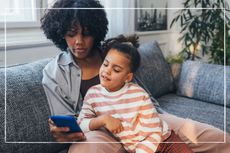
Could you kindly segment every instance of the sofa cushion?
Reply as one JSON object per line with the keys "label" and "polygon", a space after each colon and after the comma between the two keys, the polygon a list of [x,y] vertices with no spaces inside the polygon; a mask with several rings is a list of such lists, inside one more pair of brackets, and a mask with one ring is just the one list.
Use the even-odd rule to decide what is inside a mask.
{"label": "sofa cushion", "polygon": [[[205,64],[200,62],[194,61],[187,61],[183,63],[178,86],[177,94],[188,97],[217,104],[220,105],[224,105],[224,67],[221,65],[209,64]],[[230,108],[230,96],[227,92],[226,95],[226,106]],[[227,89],[230,89],[230,81],[228,77],[226,78],[228,78],[226,83]],[[230,71],[230,67],[228,66],[227,65],[226,70],[229,74]]]}
{"label": "sofa cushion", "polygon": [[[200,122],[209,124],[214,126],[222,130],[224,130],[224,107],[220,105],[210,103],[206,103],[206,102],[188,98],[179,96],[175,94],[168,94],[157,99],[161,106],[166,112],[185,118],[189,118]],[[230,131],[230,118],[227,114],[226,123],[226,129],[229,133]],[[228,109],[226,110],[229,115],[230,109],[230,108],[226,108]]]}
{"label": "sofa cushion", "polygon": [[158,45],[159,44],[155,41],[153,42],[147,43],[140,45],[139,49],[138,49],[141,56],[141,63],[140,67],[135,74],[146,86],[152,95],[152,96],[157,97],[168,93],[172,91],[173,89],[173,80],[169,65],[168,64],[165,60],[161,50]]}
{"label": "sofa cushion", "polygon": [[[48,124],[47,120],[50,114],[49,108],[45,94],[41,83],[42,79],[42,71],[45,65],[48,63],[49,59],[45,59],[33,63],[6,68],[6,99],[4,99],[5,93],[5,68],[0,69],[0,75],[2,79],[0,81],[1,88],[0,93],[0,106],[1,136],[1,143],[5,142],[4,137],[4,121],[6,117],[6,142],[47,142],[54,141],[49,131]],[[50,153],[54,153],[63,150],[67,145],[55,144],[25,144],[13,143],[11,144],[7,144],[1,145],[3,150],[2,152],[6,152],[10,153],[17,152],[21,152],[25,153],[28,152],[39,153],[43,152]],[[6,116],[5,115],[5,107],[6,109]]]}

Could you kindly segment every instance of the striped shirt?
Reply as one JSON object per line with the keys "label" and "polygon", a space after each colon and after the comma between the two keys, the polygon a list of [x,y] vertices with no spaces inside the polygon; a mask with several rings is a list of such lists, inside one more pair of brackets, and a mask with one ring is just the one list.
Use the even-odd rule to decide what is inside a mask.
{"label": "striped shirt", "polygon": [[106,114],[118,119],[120,119],[124,130],[114,135],[116,137],[120,140],[124,147],[128,152],[144,152],[148,153],[155,152],[160,142],[164,141],[170,134],[170,132],[167,124],[159,119],[158,114],[148,95],[141,87],[136,84],[132,83],[126,83],[119,91],[113,92],[109,92],[99,84],[90,88],[87,93],[84,100],[81,112],[78,119],[81,129],[85,132],[90,131],[89,126],[91,119],[101,115],[105,115]]}

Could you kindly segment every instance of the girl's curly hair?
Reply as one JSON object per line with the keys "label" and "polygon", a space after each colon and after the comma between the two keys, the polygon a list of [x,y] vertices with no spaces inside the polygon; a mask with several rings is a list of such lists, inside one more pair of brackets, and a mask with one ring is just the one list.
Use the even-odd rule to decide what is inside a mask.
{"label": "girl's curly hair", "polygon": [[139,46],[139,37],[135,34],[131,35],[123,36],[125,35],[119,35],[115,37],[107,39],[104,41],[103,42],[101,48],[105,54],[109,51],[112,46],[118,43],[130,43],[133,47],[138,48]]}
{"label": "girl's curly hair", "polygon": [[123,53],[129,58],[130,62],[130,68],[133,73],[136,72],[140,65],[140,61],[141,61],[140,55],[137,49],[139,46],[139,42],[138,40],[139,38],[136,34],[128,36],[120,35],[116,37],[105,40],[102,45],[102,49],[104,53],[104,55],[106,55],[110,49],[115,49],[120,52]]}
{"label": "girl's curly hair", "polygon": [[[94,39],[94,47],[99,47],[101,42],[102,41],[103,41],[108,30],[108,21],[103,7],[99,2],[98,0],[57,0],[51,9],[46,10],[45,14],[41,19],[41,28],[48,39],[52,40],[52,41],[56,46],[62,50],[66,50],[68,46],[64,38],[67,32],[74,28],[79,24],[83,29],[86,27],[90,34]],[[83,9],[85,8],[100,8],[98,9]],[[78,8],[83,8],[81,9],[76,9]],[[63,8],[61,9],[58,8]]]}

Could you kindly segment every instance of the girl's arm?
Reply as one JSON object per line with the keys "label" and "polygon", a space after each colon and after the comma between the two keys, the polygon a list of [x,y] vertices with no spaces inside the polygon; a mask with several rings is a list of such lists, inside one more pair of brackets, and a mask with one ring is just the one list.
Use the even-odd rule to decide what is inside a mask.
{"label": "girl's arm", "polygon": [[110,132],[115,133],[119,133],[123,128],[120,120],[112,117],[113,116],[107,115],[96,116],[96,114],[93,109],[91,105],[90,105],[88,101],[84,101],[83,104],[82,109],[79,116],[78,121],[79,124],[81,128],[84,132],[100,129],[102,127],[103,127],[107,128]]}
{"label": "girl's arm", "polygon": [[161,121],[159,118],[157,111],[151,101],[148,95],[146,93],[146,96],[144,97],[142,105],[140,109],[139,115],[139,119],[142,130],[142,132],[147,133],[149,133],[146,138],[145,141],[139,143],[137,147],[137,151],[139,147],[142,148],[144,146],[154,151],[156,151],[159,144],[162,140],[162,126]]}

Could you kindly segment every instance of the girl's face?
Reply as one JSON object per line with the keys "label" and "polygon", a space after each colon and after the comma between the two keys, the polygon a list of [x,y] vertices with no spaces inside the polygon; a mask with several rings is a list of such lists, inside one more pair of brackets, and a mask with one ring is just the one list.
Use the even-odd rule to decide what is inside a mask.
{"label": "girl's face", "polygon": [[94,44],[94,38],[92,37],[86,27],[84,30],[81,26],[77,26],[75,29],[71,29],[69,32],[68,30],[64,38],[66,40],[67,44],[75,58],[80,60],[85,59],[89,56]]}
{"label": "girl's face", "polygon": [[104,87],[109,91],[116,91],[122,88],[126,81],[131,81],[133,76],[133,74],[130,70],[130,61],[126,55],[114,49],[111,49],[107,54],[103,63],[100,69],[99,75],[100,77],[100,84]]}

